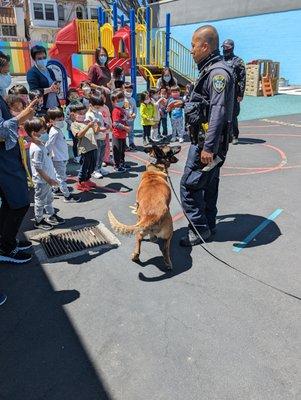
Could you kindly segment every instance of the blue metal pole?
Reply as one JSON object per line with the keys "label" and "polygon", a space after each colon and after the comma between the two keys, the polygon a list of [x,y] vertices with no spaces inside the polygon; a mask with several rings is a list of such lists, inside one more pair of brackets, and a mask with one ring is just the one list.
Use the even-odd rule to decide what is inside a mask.
{"label": "blue metal pole", "polygon": [[124,27],[125,25],[125,20],[124,15],[121,15],[120,20],[121,27]]}
{"label": "blue metal pole", "polygon": [[169,67],[170,61],[170,26],[171,22],[170,17],[170,13],[167,13],[166,16],[166,47],[165,62],[165,66],[168,67]]}
{"label": "blue metal pole", "polygon": [[151,39],[151,18],[150,9],[149,5],[146,9],[146,26],[147,30],[146,45],[146,64],[149,65],[150,65],[150,55],[151,47],[150,49]]}
{"label": "blue metal pole", "polygon": [[104,25],[107,21],[106,20],[107,16],[105,11],[102,12],[102,17],[103,23]]}
{"label": "blue metal pole", "polygon": [[103,12],[101,7],[98,7],[98,21],[99,27],[103,25]]}
{"label": "blue metal pole", "polygon": [[136,36],[135,26],[135,10],[131,8],[130,13],[130,26],[131,46],[131,82],[133,86],[133,96],[136,100],[137,90],[137,74],[136,53],[136,41],[135,34]]}
{"label": "blue metal pole", "polygon": [[114,2],[113,5],[113,25],[114,31],[115,33],[118,29],[118,19],[117,6],[117,2]]}

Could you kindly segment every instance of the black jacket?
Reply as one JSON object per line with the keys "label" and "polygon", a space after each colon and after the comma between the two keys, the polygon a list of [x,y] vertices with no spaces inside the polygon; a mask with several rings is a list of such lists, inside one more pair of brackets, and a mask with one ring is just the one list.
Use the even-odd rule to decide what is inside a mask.
{"label": "black jacket", "polygon": [[[37,89],[44,93],[44,89],[49,88],[49,84],[48,80],[39,70],[36,66],[33,66],[27,73],[27,80],[29,87],[30,90],[37,90]],[[55,80],[56,79],[54,74],[52,70],[48,69],[51,79]],[[43,99],[44,103],[44,108],[46,108],[47,100],[48,98],[48,94],[46,94]],[[57,98],[58,102],[58,107],[59,105],[59,101]]]}

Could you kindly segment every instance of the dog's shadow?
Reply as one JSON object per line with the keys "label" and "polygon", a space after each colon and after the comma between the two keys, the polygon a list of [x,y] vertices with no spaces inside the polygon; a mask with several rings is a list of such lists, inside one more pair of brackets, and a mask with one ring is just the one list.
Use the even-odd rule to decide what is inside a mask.
{"label": "dog's shadow", "polygon": [[[145,276],[145,274],[141,272],[138,274],[138,278],[142,281],[147,282],[156,282],[172,278],[189,270],[192,266],[192,259],[190,254],[192,249],[191,247],[189,248],[180,247],[178,243],[181,237],[187,233],[187,228],[180,228],[174,232],[172,240],[171,245],[170,253],[173,266],[173,270],[168,270],[164,262],[162,254],[161,256],[154,257],[144,262],[139,262],[139,266],[145,267],[149,265],[154,265],[164,274],[154,277],[149,277]],[[161,250],[162,246],[162,242],[158,242]]]}

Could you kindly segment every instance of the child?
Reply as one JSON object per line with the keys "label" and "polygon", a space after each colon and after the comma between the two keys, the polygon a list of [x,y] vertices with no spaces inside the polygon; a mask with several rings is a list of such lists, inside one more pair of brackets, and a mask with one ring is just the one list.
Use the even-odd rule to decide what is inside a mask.
{"label": "child", "polygon": [[127,110],[128,114],[128,125],[130,129],[128,136],[129,145],[128,149],[131,151],[136,151],[136,147],[134,143],[134,123],[137,113],[137,107],[135,99],[132,97],[133,91],[133,87],[130,83],[126,82],[124,86],[125,102],[125,109]]}
{"label": "child", "polygon": [[87,109],[89,106],[89,100],[92,93],[92,90],[90,85],[89,82],[86,81],[81,83],[80,88],[82,91],[83,96],[82,101],[82,102],[85,106]]}
{"label": "child", "polygon": [[23,100],[26,105],[26,107],[29,103],[28,89],[23,85],[19,84],[12,87],[8,90],[8,94],[12,94],[18,96]]}
{"label": "child", "polygon": [[[105,148],[104,161],[102,165],[104,166],[107,164],[112,163],[112,161],[110,158],[110,135],[112,131],[112,124],[111,113],[109,108],[106,104],[107,99],[107,95],[105,91],[101,90],[100,94],[104,102],[104,105],[100,107],[100,111],[102,115],[105,125],[106,129]],[[107,173],[107,171],[103,168],[102,167],[101,172],[103,175]]]}
{"label": "child", "polygon": [[49,153],[52,158],[53,163],[56,175],[56,179],[59,184],[59,189],[56,193],[59,193],[59,190],[63,194],[65,202],[70,203],[75,203],[80,201],[79,199],[74,197],[71,195],[66,182],[66,169],[69,158],[68,146],[64,134],[64,129],[66,128],[66,124],[64,120],[64,114],[62,108],[54,108],[47,111],[47,118],[51,125],[49,133],[49,138],[45,146]]}
{"label": "child", "polygon": [[160,106],[164,99],[159,96],[159,89],[152,89],[151,88],[150,93],[151,100],[155,107],[154,124],[151,128],[151,137],[152,141],[157,142],[161,140],[161,137],[159,133],[160,112]]}
{"label": "child", "polygon": [[86,114],[85,118],[87,122],[93,121],[97,123],[97,130],[95,133],[95,137],[97,144],[97,152],[96,165],[95,170],[92,175],[93,177],[98,179],[103,178],[103,175],[106,174],[102,169],[102,165],[104,157],[106,144],[105,140],[106,138],[106,129],[103,117],[101,113],[101,109],[104,105],[104,101],[102,97],[98,95],[91,95],[90,100],[90,106]]}
{"label": "child", "polygon": [[88,109],[82,104],[77,104],[70,107],[71,118],[73,121],[71,124],[71,130],[74,136],[76,136],[78,140],[78,151],[81,156],[81,166],[78,177],[78,182],[75,187],[76,189],[84,192],[89,191],[96,186],[90,179],[94,170],[95,170],[97,153],[97,143],[95,137],[95,123],[91,121],[89,123],[85,123],[85,115]]}
{"label": "child", "polygon": [[176,106],[176,102],[180,100],[181,100],[180,93],[180,88],[177,86],[175,86],[171,88],[171,97],[168,102],[167,111],[170,112],[171,121],[172,129],[172,137],[171,142],[175,142],[179,138],[180,143],[184,142],[184,125],[183,112],[183,108],[181,107]]}
{"label": "child", "polygon": [[113,154],[115,166],[114,168],[116,172],[124,172],[130,168],[125,165],[125,157],[126,135],[130,132],[130,128],[127,122],[127,113],[124,107],[125,98],[124,94],[121,90],[117,89],[113,91],[111,96],[113,107],[112,117],[113,133],[112,141],[113,147]]}
{"label": "child", "polygon": [[67,127],[68,133],[71,137],[73,142],[73,162],[79,164],[80,160],[80,158],[78,155],[78,151],[77,147],[78,145],[78,141],[76,137],[73,134],[71,130],[71,125],[72,121],[70,115],[70,108],[72,105],[81,104],[81,100],[79,95],[77,89],[73,88],[70,88],[67,93],[67,100],[66,104],[67,104],[65,112],[65,120],[67,124]]}
{"label": "child", "polygon": [[[53,196],[52,187],[56,187],[58,183],[55,179],[55,173],[52,161],[44,144],[40,139],[46,128],[45,121],[41,118],[36,117],[33,119],[25,122],[24,126],[25,130],[31,139],[30,154],[31,166],[34,184],[35,184],[35,194],[34,199],[35,203],[34,207],[35,217],[35,222],[34,227],[38,229],[49,230],[55,226],[63,224],[66,221],[55,214],[53,206]],[[48,217],[44,218],[44,210],[46,213]]]}
{"label": "child", "polygon": [[150,97],[148,92],[142,92],[141,95],[140,116],[141,114],[141,123],[143,127],[143,145],[146,146],[151,140],[150,136],[151,132],[151,128],[154,123],[155,112],[155,108],[154,104],[151,103]]}
{"label": "child", "polygon": [[[160,121],[159,122],[158,129],[159,135],[165,138],[168,136],[167,121],[167,108],[168,96],[167,89],[162,87],[160,90],[160,98],[161,100],[159,104]],[[160,134],[161,129],[161,125],[163,130],[161,135],[161,132]]]}

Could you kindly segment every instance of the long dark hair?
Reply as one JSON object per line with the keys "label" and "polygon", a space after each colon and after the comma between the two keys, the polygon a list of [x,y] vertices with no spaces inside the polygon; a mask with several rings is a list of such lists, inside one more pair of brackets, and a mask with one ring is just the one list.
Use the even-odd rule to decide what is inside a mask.
{"label": "long dark hair", "polygon": [[105,64],[104,65],[107,69],[108,67],[108,62],[109,60],[108,53],[106,49],[107,48],[102,47],[98,47],[97,49],[96,47],[95,54],[95,61],[98,65],[102,66],[99,61],[99,58],[101,51],[105,52],[106,56],[107,56],[107,60]]}
{"label": "long dark hair", "polygon": [[[165,87],[163,88],[169,87],[176,86],[176,83],[173,76],[171,69],[169,67],[165,67],[162,71],[161,78],[161,87]],[[167,83],[164,79],[164,72],[165,72],[168,71],[171,77],[171,80]]]}

